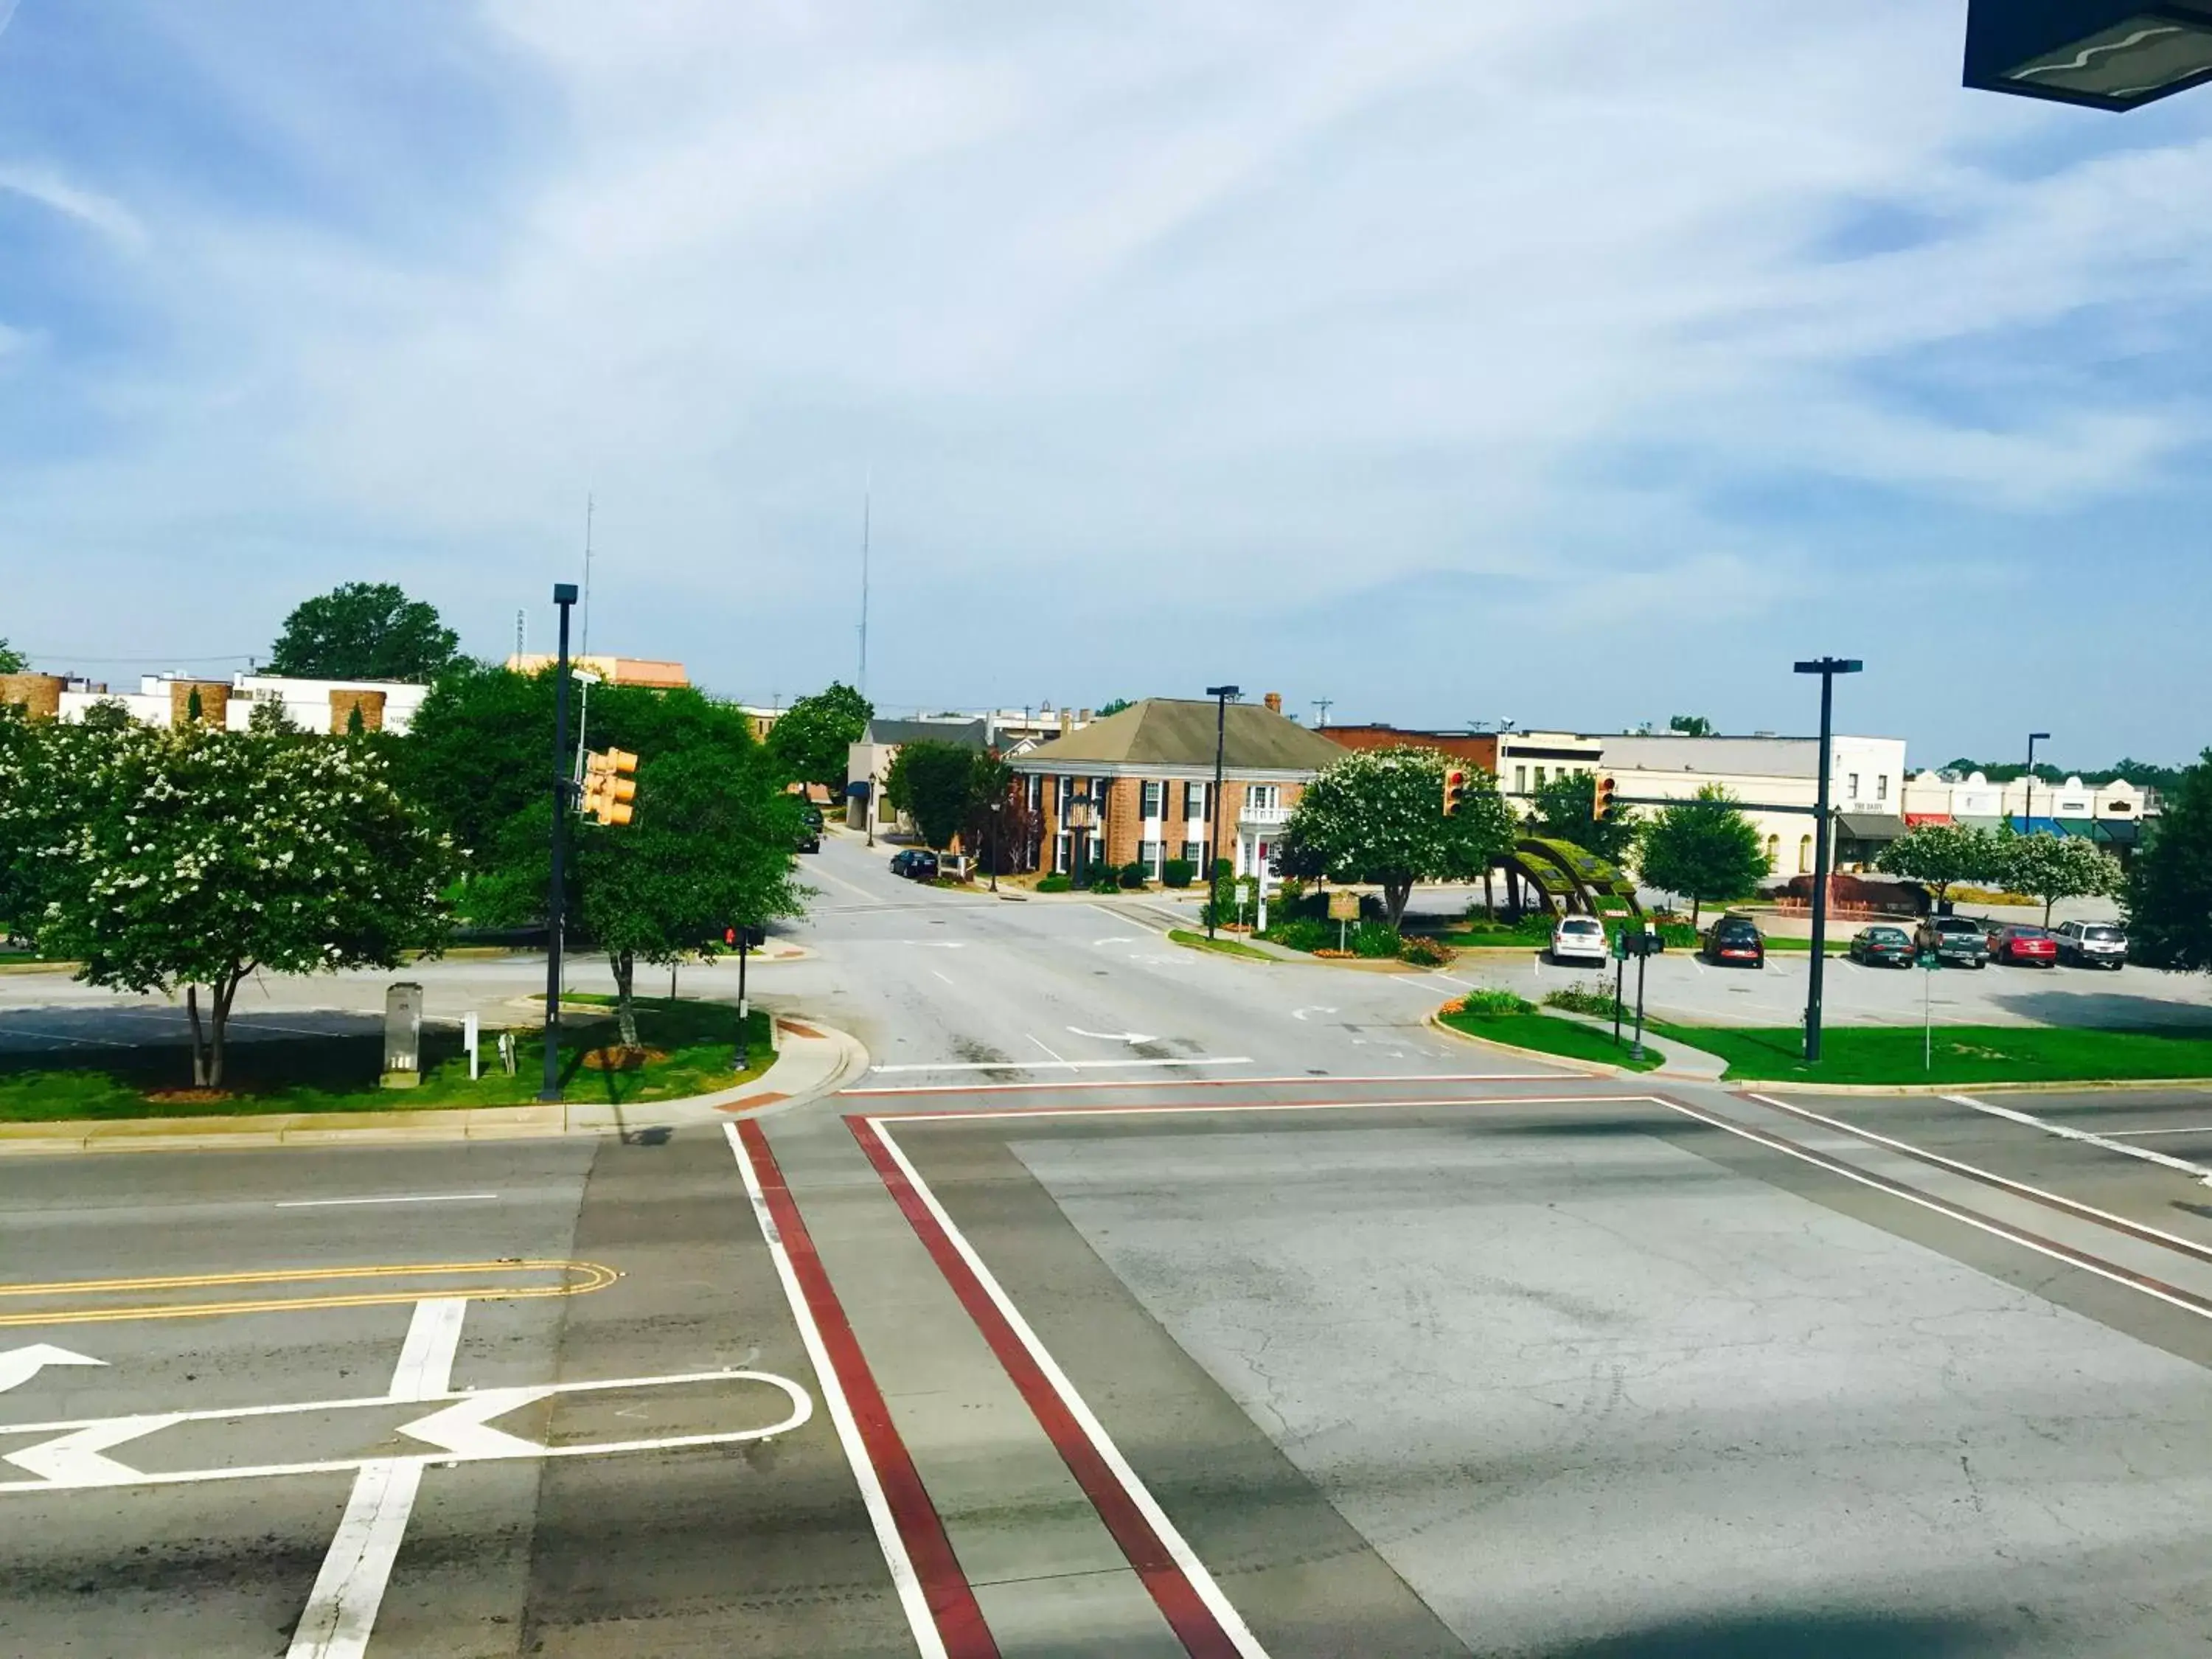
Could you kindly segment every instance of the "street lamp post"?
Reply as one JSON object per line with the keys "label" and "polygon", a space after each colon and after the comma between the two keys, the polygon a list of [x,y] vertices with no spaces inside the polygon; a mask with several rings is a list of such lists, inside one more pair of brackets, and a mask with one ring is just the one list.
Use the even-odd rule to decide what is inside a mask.
{"label": "street lamp post", "polygon": [[2026,789],[2022,817],[2021,833],[2033,834],[2033,787],[2035,778],[2034,769],[2036,745],[2040,742],[2051,740],[2051,734],[2046,732],[2028,733],[2027,764],[2025,777]]}
{"label": "street lamp post", "polygon": [[1219,891],[1216,872],[1219,860],[1221,799],[1224,777],[1225,746],[1225,709],[1228,700],[1241,696],[1240,687],[1225,684],[1206,688],[1205,695],[1217,701],[1217,750],[1212,797],[1210,800],[1207,867],[1206,931],[1209,940],[1215,937]]}
{"label": "street lamp post", "polygon": [[1804,1056],[1808,1064],[1818,1063],[1820,1056],[1826,929],[1830,866],[1832,722],[1832,690],[1835,676],[1863,672],[1863,661],[1826,657],[1794,664],[1795,672],[1820,676],[1821,691],[1816,803],[1815,878],[1812,901],[1812,933],[1808,997],[1805,1016]]}
{"label": "street lamp post", "polygon": [[991,836],[990,855],[991,866],[990,878],[990,890],[995,895],[998,890],[998,865],[1000,842],[1000,817],[1004,804],[1003,800],[994,799],[990,805],[990,823]]}
{"label": "street lamp post", "polygon": [[568,774],[568,737],[570,615],[579,594],[575,584],[560,583],[552,591],[558,614],[558,640],[556,668],[556,721],[553,742],[553,793],[548,908],[548,962],[544,1036],[544,1067],[539,1101],[561,1101],[558,1033],[565,905],[564,849],[572,786]]}

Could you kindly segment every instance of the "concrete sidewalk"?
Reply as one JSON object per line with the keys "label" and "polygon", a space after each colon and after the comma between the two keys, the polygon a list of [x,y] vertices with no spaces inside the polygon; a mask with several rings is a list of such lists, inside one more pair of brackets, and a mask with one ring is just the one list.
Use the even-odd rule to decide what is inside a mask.
{"label": "concrete sidewalk", "polygon": [[776,1016],[778,1058],[762,1075],[716,1093],[629,1105],[564,1103],[500,1107],[348,1113],[304,1113],[92,1121],[83,1120],[0,1123],[0,1156],[41,1153],[409,1143],[618,1133],[628,1139],[644,1132],[781,1112],[836,1093],[866,1071],[869,1056],[855,1038],[796,1016]]}

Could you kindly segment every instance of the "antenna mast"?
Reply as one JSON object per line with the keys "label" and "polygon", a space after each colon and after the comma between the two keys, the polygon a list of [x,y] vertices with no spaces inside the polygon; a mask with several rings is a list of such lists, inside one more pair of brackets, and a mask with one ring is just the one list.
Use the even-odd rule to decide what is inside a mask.
{"label": "antenna mast", "polygon": [[865,698],[866,687],[872,513],[872,484],[864,484],[864,503],[860,610],[859,627],[858,690]]}
{"label": "antenna mast", "polygon": [[1328,709],[1333,706],[1333,700],[1326,697],[1311,700],[1317,712],[1316,729],[1325,728]]}
{"label": "antenna mast", "polygon": [[589,655],[589,630],[591,616],[592,568],[593,555],[592,544],[593,496],[587,492],[586,542],[584,550],[580,639],[579,657]]}
{"label": "antenna mast", "polygon": [[515,641],[514,653],[518,660],[524,655],[526,646],[526,611],[519,607],[515,620]]}

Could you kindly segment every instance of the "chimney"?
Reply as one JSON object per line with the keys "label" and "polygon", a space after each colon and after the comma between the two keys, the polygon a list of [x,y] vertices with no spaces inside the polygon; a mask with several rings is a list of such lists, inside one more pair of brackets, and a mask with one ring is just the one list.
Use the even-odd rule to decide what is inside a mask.
{"label": "chimney", "polygon": [[1089,708],[1082,708],[1078,713],[1076,719],[1078,724],[1085,725],[1091,723],[1093,718],[1093,711]]}
{"label": "chimney", "polygon": [[1282,714],[1283,700],[1280,692],[1270,691],[1265,695],[1264,702],[1267,708],[1271,712],[1279,715]]}
{"label": "chimney", "polygon": [[1071,712],[1062,708],[1058,713],[1058,724],[1060,735],[1063,737],[1067,736],[1072,730],[1073,718]]}

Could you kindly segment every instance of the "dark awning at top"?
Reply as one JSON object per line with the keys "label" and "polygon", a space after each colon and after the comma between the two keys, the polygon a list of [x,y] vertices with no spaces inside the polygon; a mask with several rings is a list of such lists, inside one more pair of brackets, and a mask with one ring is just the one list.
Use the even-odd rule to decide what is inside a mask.
{"label": "dark awning at top", "polygon": [[1906,832],[1902,818],[1893,815],[1844,812],[1838,815],[1841,836],[1846,839],[1862,842],[1887,842],[1899,839]]}

